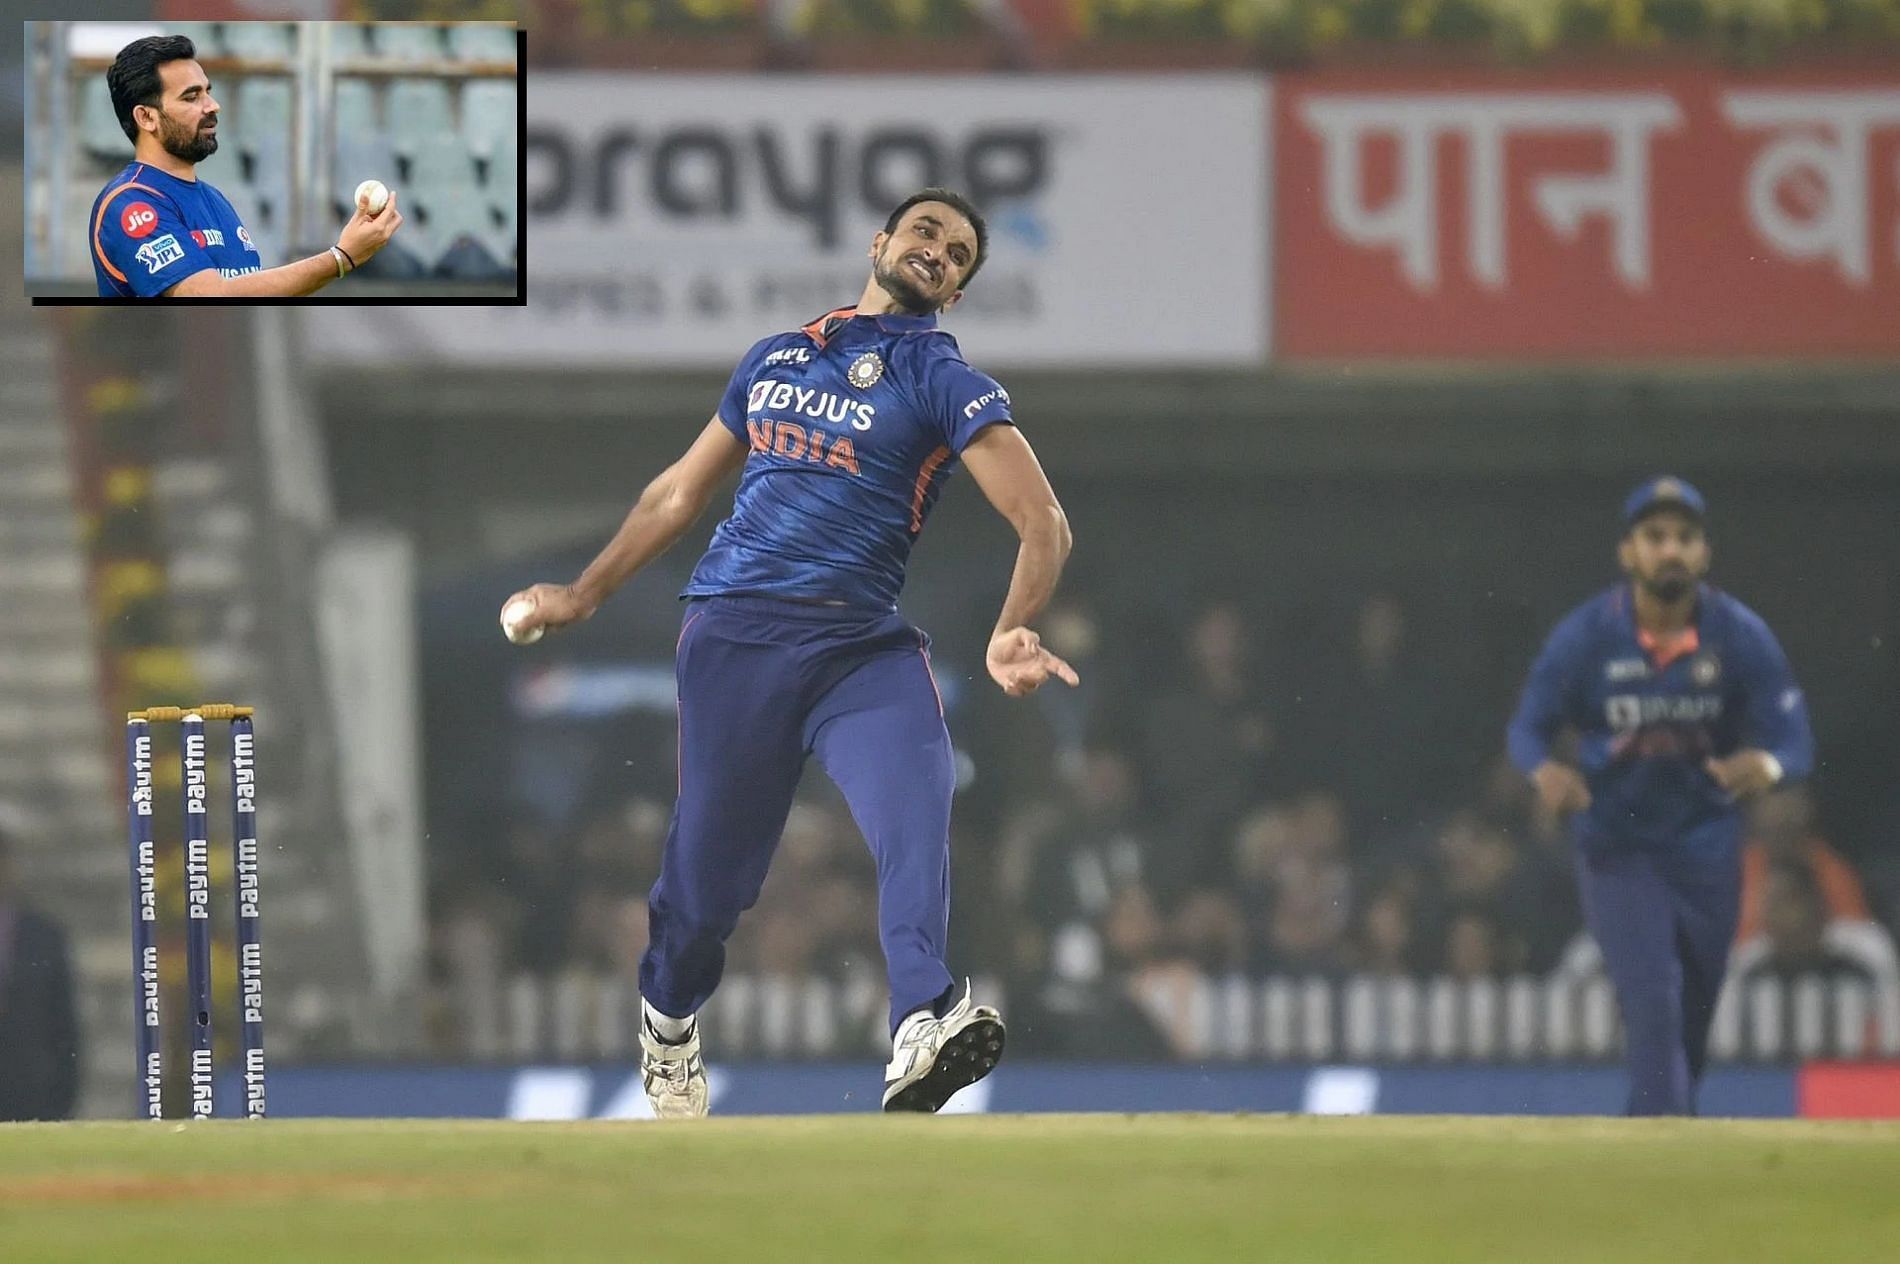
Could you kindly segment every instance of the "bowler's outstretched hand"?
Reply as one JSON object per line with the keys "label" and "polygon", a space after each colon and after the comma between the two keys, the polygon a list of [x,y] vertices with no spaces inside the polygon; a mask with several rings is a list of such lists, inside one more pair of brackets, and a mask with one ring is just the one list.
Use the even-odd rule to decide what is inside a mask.
{"label": "bowler's outstretched hand", "polygon": [[1071,686],[1079,685],[1079,676],[1068,663],[1042,646],[1039,635],[1029,628],[1018,626],[997,633],[990,641],[986,656],[986,665],[992,677],[1008,696],[1019,697],[1032,693],[1053,675]]}

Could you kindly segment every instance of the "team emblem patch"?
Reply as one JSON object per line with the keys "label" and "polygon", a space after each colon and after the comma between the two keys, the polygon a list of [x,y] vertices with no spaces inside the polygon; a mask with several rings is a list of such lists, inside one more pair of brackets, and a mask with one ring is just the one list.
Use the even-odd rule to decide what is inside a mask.
{"label": "team emblem patch", "polygon": [[245,227],[241,223],[237,229],[237,237],[247,250],[256,253],[256,248],[251,239]]}
{"label": "team emblem patch", "polygon": [[884,371],[884,365],[880,357],[874,352],[865,352],[852,362],[846,373],[847,380],[852,387],[862,390],[867,389],[879,382]]}
{"label": "team emblem patch", "polygon": [[1711,686],[1719,679],[1721,672],[1721,663],[1714,653],[1704,653],[1699,655],[1692,661],[1690,671],[1691,678],[1696,685],[1703,687]]}

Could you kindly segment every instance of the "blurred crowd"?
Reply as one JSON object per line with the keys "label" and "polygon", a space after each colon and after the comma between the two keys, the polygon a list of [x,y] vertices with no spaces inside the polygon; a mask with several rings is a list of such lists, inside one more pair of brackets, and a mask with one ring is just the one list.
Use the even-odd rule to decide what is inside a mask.
{"label": "blurred crowd", "polygon": [[1900,40],[1900,0],[1318,0],[636,0],[479,0],[350,0],[347,16],[363,19],[517,18],[536,32],[536,58],[544,64],[617,64],[632,55],[643,65],[661,57],[671,68],[891,59],[907,64],[919,58],[904,43],[931,44],[961,60],[989,66],[1147,64],[1172,58],[1296,65],[1319,59],[1386,59],[1395,46],[1458,58],[1511,62],[1597,54],[1649,56],[1666,49],[1753,63],[1792,54],[1858,48]]}
{"label": "blurred crowd", "polygon": [[[1413,644],[1402,600],[1372,593],[1338,626],[1268,633],[1234,600],[1209,601],[1173,630],[1109,626],[1083,598],[1069,598],[1039,621],[1049,644],[1079,667],[1084,684],[1012,703],[940,659],[959,754],[960,785],[953,831],[953,955],[959,968],[1002,981],[1024,1043],[1036,1052],[1168,1056],[1174,1049],[1154,998],[1189,979],[1272,976],[1499,978],[1595,969],[1577,906],[1567,836],[1500,752],[1505,704],[1519,664],[1495,664],[1491,698]],[[665,788],[609,797],[565,828],[506,818],[437,876],[434,927],[438,981],[564,973],[632,979],[646,942],[645,896],[657,873],[670,810]],[[1758,801],[1751,815],[1736,963],[1742,974],[1825,975],[1895,983],[1892,947],[1856,870],[1825,838],[1809,789],[1795,786]],[[870,858],[839,794],[811,767],[762,895],[730,944],[729,971],[755,976],[882,980]]]}

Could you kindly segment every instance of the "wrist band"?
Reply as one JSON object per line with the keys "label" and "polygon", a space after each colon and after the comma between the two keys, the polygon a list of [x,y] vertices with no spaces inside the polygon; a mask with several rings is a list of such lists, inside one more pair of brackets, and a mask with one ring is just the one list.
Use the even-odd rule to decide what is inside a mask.
{"label": "wrist band", "polygon": [[329,249],[334,258],[337,270],[337,279],[341,279],[345,275],[344,258],[345,257],[338,247],[332,245]]}
{"label": "wrist band", "polygon": [[1779,784],[1783,778],[1785,770],[1777,757],[1771,753],[1764,753],[1764,758],[1768,768],[1768,772],[1771,784]]}
{"label": "wrist band", "polygon": [[355,270],[358,266],[348,252],[338,244],[335,248],[347,260],[350,270]]}

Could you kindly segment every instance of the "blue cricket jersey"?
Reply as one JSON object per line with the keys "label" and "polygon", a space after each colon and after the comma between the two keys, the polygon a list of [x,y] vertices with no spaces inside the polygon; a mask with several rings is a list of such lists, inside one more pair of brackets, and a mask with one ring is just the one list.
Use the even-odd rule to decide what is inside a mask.
{"label": "blue cricket jersey", "polygon": [[1545,761],[1557,730],[1568,724],[1580,734],[1580,761],[1593,801],[1573,826],[1581,836],[1651,846],[1673,845],[1692,839],[1733,840],[1740,831],[1738,805],[1707,773],[1703,762],[1748,747],[1763,749],[1780,761],[1785,782],[1804,778],[1814,766],[1813,741],[1805,702],[1780,645],[1762,619],[1739,601],[1706,585],[1699,589],[1695,613],[1682,641],[1668,648],[1647,649],[1636,625],[1630,585],[1621,583],[1586,602],[1559,622],[1535,662],[1507,736],[1511,759],[1526,774]]}
{"label": "blue cricket jersey", "polygon": [[260,271],[263,261],[234,208],[221,192],[203,180],[187,181],[136,161],[109,180],[92,207],[89,230],[95,273],[100,297],[152,297],[206,268],[216,268],[224,278]]}
{"label": "blue cricket jersey", "polygon": [[967,444],[987,425],[1012,422],[1008,395],[994,380],[970,367],[934,315],[862,315],[843,307],[796,331],[773,335],[753,346],[732,374],[717,417],[749,450],[730,517],[720,523],[682,596],[744,593],[834,601],[867,608],[895,609],[911,547]]}

